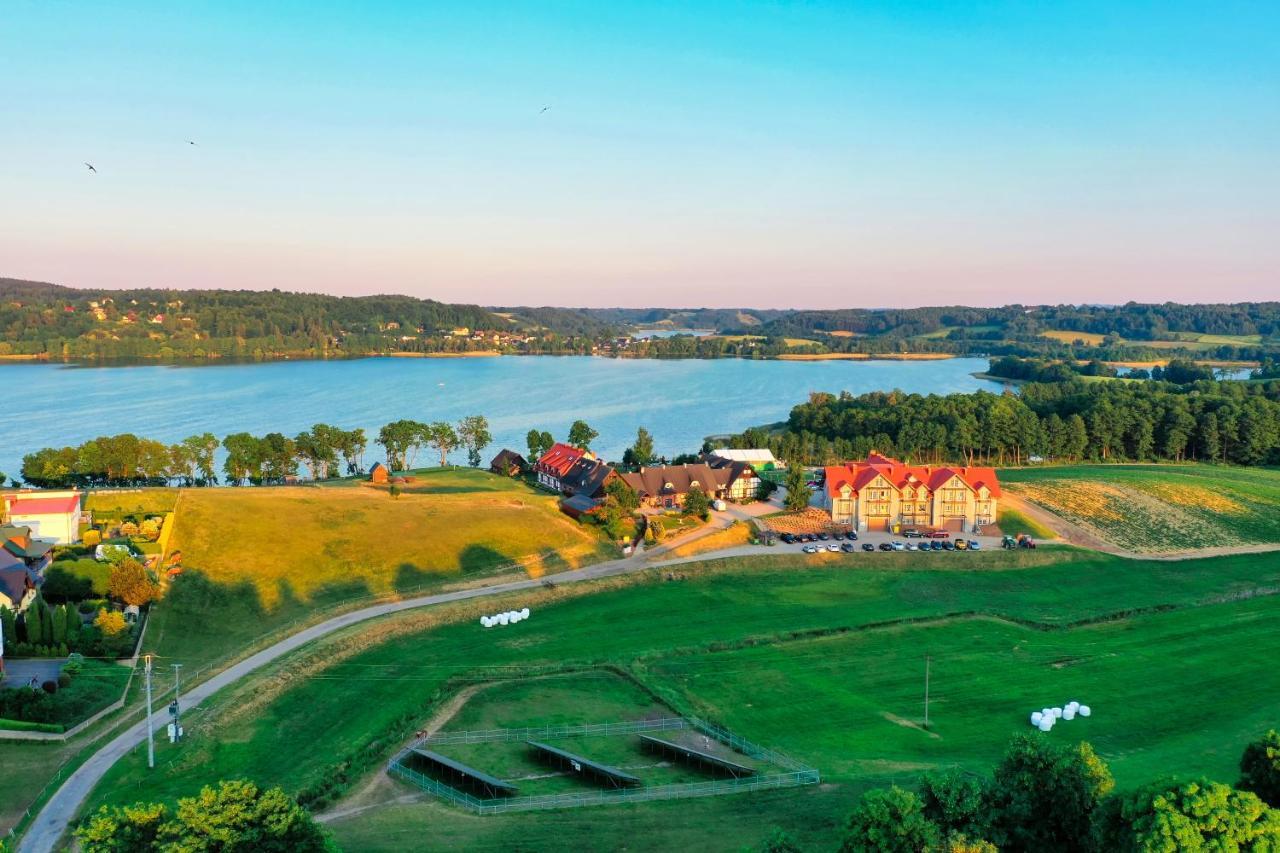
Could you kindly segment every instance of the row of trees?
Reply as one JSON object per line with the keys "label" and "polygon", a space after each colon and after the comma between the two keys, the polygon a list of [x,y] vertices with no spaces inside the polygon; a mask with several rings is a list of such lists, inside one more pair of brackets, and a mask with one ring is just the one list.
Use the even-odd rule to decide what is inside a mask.
{"label": "row of trees", "polygon": [[1206,779],[1159,781],[1125,794],[1116,794],[1110,770],[1086,742],[1072,747],[1057,745],[1044,738],[1017,735],[990,777],[981,777],[955,773],[923,776],[917,793],[896,787],[867,792],[847,820],[841,849],[847,853],[919,853],[923,851],[982,853],[1000,851],[1115,851],[1274,850],[1280,842],[1280,735],[1273,731],[1247,748],[1241,762],[1242,776],[1237,788]]}
{"label": "row of trees", "polygon": [[[212,433],[204,433],[170,444],[129,434],[97,437],[74,447],[44,448],[24,456],[21,475],[28,485],[45,488],[142,485],[214,486],[220,481],[216,458],[220,451],[224,456],[221,468],[223,481],[230,485],[282,483],[295,476],[304,467],[312,480],[363,472],[367,438],[363,428],[348,430],[322,423],[291,438],[277,431],[258,436],[245,432],[232,433],[220,441]],[[437,448],[443,466],[451,450],[465,448],[470,465],[479,466],[483,448],[492,442],[486,418],[476,415],[463,418],[456,426],[445,422],[425,424],[404,419],[382,427],[376,440],[386,451],[389,468],[398,469],[410,468],[419,449],[427,445]]]}
{"label": "row of trees", "polygon": [[922,462],[960,461],[1018,465],[1033,455],[1065,460],[1194,460],[1252,465],[1280,462],[1280,382],[1198,382],[1183,386],[1152,382],[1137,383],[1072,381],[1024,385],[1020,394],[982,392],[941,396],[879,391],[859,396],[817,393],[792,410],[785,430],[749,429],[730,442],[737,447],[768,447],[780,458],[803,464],[824,464],[865,456],[871,449]]}

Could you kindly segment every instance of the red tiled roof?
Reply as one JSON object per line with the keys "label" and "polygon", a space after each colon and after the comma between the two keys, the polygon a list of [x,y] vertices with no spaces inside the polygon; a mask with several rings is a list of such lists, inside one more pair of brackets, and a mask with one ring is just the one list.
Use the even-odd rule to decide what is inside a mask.
{"label": "red tiled roof", "polygon": [[855,493],[881,475],[896,488],[900,489],[910,484],[924,485],[931,493],[956,476],[975,491],[985,486],[993,497],[1000,497],[1000,488],[994,469],[987,467],[953,466],[912,466],[878,454],[870,454],[866,461],[854,462],[839,466],[826,466],[825,471],[825,485],[828,496],[834,497],[847,482]]}
{"label": "red tiled roof", "polygon": [[540,470],[558,477],[564,477],[584,455],[584,450],[562,443],[556,443],[537,460],[536,467]]}
{"label": "red tiled roof", "polygon": [[16,495],[8,498],[10,515],[26,516],[31,515],[41,515],[64,514],[78,511],[79,505],[79,497],[75,495],[67,497],[30,497],[23,495]]}

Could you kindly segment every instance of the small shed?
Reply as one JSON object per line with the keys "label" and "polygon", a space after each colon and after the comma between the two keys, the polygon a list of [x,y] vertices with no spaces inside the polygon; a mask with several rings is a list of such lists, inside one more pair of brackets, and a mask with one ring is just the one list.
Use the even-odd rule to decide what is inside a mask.
{"label": "small shed", "polygon": [[575,520],[594,511],[598,507],[600,502],[584,494],[580,493],[560,501],[560,510]]}
{"label": "small shed", "polygon": [[528,467],[528,462],[517,452],[503,448],[493,459],[489,467],[492,473],[514,477],[524,472]]}
{"label": "small shed", "polygon": [[371,468],[369,474],[369,481],[376,484],[386,484],[389,480],[389,472],[385,465],[380,462],[376,462]]}

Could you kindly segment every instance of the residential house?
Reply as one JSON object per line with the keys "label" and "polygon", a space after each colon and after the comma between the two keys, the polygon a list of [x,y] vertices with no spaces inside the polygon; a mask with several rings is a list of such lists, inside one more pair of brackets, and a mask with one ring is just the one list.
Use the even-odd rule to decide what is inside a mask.
{"label": "residential house", "polygon": [[913,466],[872,452],[866,460],[825,467],[824,505],[834,523],[853,527],[858,530],[890,530],[915,527],[967,532],[995,522],[1000,488],[994,469],[987,467],[951,466]]}
{"label": "residential house", "polygon": [[57,544],[72,544],[80,540],[79,530],[82,510],[80,493],[75,491],[41,491],[12,493],[4,496],[7,523],[12,526],[29,528],[29,537]]}
{"label": "residential house", "polygon": [[745,461],[731,459],[710,453],[706,458],[706,463],[720,475],[725,499],[741,503],[754,501],[758,498],[761,479],[753,465]]}
{"label": "residential house", "polygon": [[600,505],[599,501],[584,494],[577,494],[560,500],[560,509],[567,515],[576,520],[595,511]]}
{"label": "residential house", "polygon": [[521,454],[508,449],[502,449],[493,459],[489,467],[490,472],[512,477],[517,476],[528,468],[528,463]]}
{"label": "residential house", "polygon": [[4,606],[15,612],[23,612],[37,593],[39,578],[19,559],[0,549],[0,606]]}
{"label": "residential house", "polygon": [[561,491],[570,496],[581,495],[598,500],[604,496],[606,485],[620,477],[616,470],[603,461],[583,455],[561,480]]}
{"label": "residential house", "polygon": [[552,447],[540,456],[533,466],[538,484],[557,492],[562,491],[562,481],[583,457],[594,460],[596,456],[587,451],[562,443],[555,443]]}
{"label": "residential house", "polygon": [[0,526],[0,548],[12,556],[20,560],[36,574],[41,575],[51,562],[54,543],[33,538],[31,528],[6,524]]}
{"label": "residential house", "polygon": [[[621,474],[622,478],[636,493],[642,506],[670,508],[682,507],[688,494],[694,488],[700,488],[710,499],[730,499],[736,483],[741,479],[744,483],[754,477],[754,471],[748,466],[736,469],[733,465],[717,468],[705,463],[641,467],[638,472]],[[756,491],[752,488],[747,500],[753,499]]]}

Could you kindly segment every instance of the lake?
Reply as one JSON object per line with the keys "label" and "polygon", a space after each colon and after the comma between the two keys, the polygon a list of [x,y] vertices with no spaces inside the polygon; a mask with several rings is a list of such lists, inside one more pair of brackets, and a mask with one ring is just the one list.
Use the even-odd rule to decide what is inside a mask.
{"label": "lake", "polygon": [[22,455],[41,447],[72,445],[97,436],[127,432],[172,443],[184,437],[208,431],[221,438],[232,432],[295,434],[321,421],[346,428],[364,427],[369,438],[366,464],[381,456],[373,440],[382,424],[401,418],[456,421],[469,413],[487,416],[495,440],[486,459],[504,445],[526,453],[525,432],[535,427],[563,440],[572,421],[582,418],[601,434],[593,447],[607,459],[618,460],[641,424],[652,432],[659,455],[697,451],[706,435],[726,433],[781,420],[812,391],[863,393],[876,390],[946,393],[1001,388],[971,375],[988,367],[985,359],[921,361],[849,361],[657,360],[530,356],[485,358],[377,358],[330,361],[290,361],[190,366],[151,365],[95,367],[42,364],[0,364],[9,404],[0,411],[0,471],[18,476]]}

